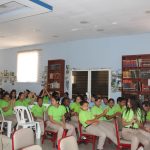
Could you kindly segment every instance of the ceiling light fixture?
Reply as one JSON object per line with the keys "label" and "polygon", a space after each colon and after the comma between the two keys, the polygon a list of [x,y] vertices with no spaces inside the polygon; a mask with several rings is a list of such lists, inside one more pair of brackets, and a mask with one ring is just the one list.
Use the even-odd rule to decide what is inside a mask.
{"label": "ceiling light fixture", "polygon": [[118,23],[114,21],[113,23],[112,21],[112,25],[114,25],[118,24]]}
{"label": "ceiling light fixture", "polygon": [[98,29],[95,31],[102,32],[105,30],[103,29]]}
{"label": "ceiling light fixture", "polygon": [[150,10],[146,10],[145,12],[146,14],[150,14]]}
{"label": "ceiling light fixture", "polygon": [[90,22],[86,21],[80,21],[81,24],[88,24]]}
{"label": "ceiling light fixture", "polygon": [[52,37],[56,38],[60,37],[57,35],[52,35]]}
{"label": "ceiling light fixture", "polygon": [[82,29],[79,28],[74,28],[70,30],[72,31],[75,32],[73,31],[78,31]]}

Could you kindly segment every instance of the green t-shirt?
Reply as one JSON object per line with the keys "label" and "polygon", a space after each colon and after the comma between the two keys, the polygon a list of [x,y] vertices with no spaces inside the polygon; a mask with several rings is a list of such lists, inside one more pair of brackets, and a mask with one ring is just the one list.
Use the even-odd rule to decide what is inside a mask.
{"label": "green t-shirt", "polygon": [[[126,114],[126,108],[125,111],[123,113],[122,118],[127,122],[133,121],[132,120],[135,116],[138,120],[140,123],[142,120],[142,114],[140,109],[139,108],[136,114],[136,116],[134,113],[132,109],[130,109]],[[139,125],[136,123],[134,123],[134,125],[131,124],[124,127],[128,127],[139,128]]]}
{"label": "green t-shirt", "polygon": [[26,98],[24,101],[24,103],[27,107],[31,101],[31,99],[30,98]]}
{"label": "green t-shirt", "polygon": [[125,106],[121,108],[119,104],[117,104],[114,106],[115,112],[115,113],[118,112],[123,113],[123,111],[124,111],[126,107]]}
{"label": "green t-shirt", "polygon": [[114,115],[116,111],[115,112],[115,107],[112,107],[112,108],[108,106],[108,107],[105,108],[109,110],[108,111],[106,115],[110,116]]}
{"label": "green t-shirt", "polygon": [[28,106],[26,102],[23,100],[24,101],[18,100],[15,102],[15,106],[23,106],[27,107]]}
{"label": "green t-shirt", "polygon": [[[101,106],[99,107],[97,107],[96,105],[92,107],[91,110],[93,116],[102,114],[103,112],[103,110]],[[100,117],[99,120],[105,120],[104,117]]]}
{"label": "green t-shirt", "polygon": [[80,111],[80,103],[75,102],[70,104],[70,109],[74,111],[75,112],[79,113]]}
{"label": "green t-shirt", "polygon": [[82,127],[85,127],[89,124],[86,124],[86,121],[94,119],[94,117],[91,112],[92,111],[87,111],[81,110],[79,114],[79,120],[82,125],[84,126]]}
{"label": "green t-shirt", "polygon": [[53,120],[59,122],[63,121],[62,120],[63,115],[66,113],[66,110],[64,106],[60,105],[58,106],[60,107],[56,107],[51,105],[50,107],[49,105],[48,111],[48,115],[53,117]]}
{"label": "green t-shirt", "polygon": [[150,110],[147,114],[146,119],[148,121],[150,121]]}
{"label": "green t-shirt", "polygon": [[43,99],[43,103],[48,104],[49,104],[49,97],[48,96],[44,96]]}
{"label": "green t-shirt", "polygon": [[[8,106],[9,104],[9,102],[4,100],[0,100],[0,107],[1,109]],[[11,107],[7,110],[9,111],[4,112],[3,110],[3,115],[5,116],[9,116],[13,115],[13,108]]]}
{"label": "green t-shirt", "polygon": [[46,107],[44,106],[40,107],[39,105],[34,105],[31,110],[31,111],[35,117],[43,117],[43,113],[46,111]]}

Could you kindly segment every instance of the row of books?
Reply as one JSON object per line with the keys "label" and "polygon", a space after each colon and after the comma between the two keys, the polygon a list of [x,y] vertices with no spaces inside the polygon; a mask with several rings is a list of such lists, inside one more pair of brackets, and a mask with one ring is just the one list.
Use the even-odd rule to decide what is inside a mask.
{"label": "row of books", "polygon": [[128,91],[139,91],[146,92],[150,92],[150,87],[147,82],[143,83],[144,82],[133,82],[130,80],[124,80],[123,83],[123,90]]}
{"label": "row of books", "polygon": [[138,70],[131,70],[127,71],[123,71],[123,78],[138,78],[139,72]]}
{"label": "row of books", "polygon": [[123,67],[150,67],[150,59],[136,59],[134,60],[123,60]]}

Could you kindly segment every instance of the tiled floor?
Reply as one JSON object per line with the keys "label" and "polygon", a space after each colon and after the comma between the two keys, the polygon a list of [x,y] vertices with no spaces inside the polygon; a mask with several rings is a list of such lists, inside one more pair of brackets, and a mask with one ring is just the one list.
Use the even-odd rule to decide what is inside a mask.
{"label": "tiled floor", "polygon": [[[45,150],[58,150],[56,148],[52,148],[52,143],[47,140],[46,139],[43,145],[42,144],[42,149]],[[92,150],[92,144],[80,144],[79,146],[79,150]],[[116,149],[115,145],[111,143],[110,145],[106,140],[106,142],[104,148],[104,150],[116,150]]]}

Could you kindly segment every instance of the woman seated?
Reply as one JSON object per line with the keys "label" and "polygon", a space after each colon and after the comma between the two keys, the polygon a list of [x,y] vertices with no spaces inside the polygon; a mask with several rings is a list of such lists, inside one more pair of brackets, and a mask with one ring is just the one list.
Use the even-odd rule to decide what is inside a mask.
{"label": "woman seated", "polygon": [[108,107],[106,107],[107,111],[107,114],[105,115],[107,120],[108,122],[108,120],[111,121],[118,116],[120,116],[120,112],[116,112],[114,105],[115,102],[114,99],[110,98],[108,101]]}
{"label": "woman seated", "polygon": [[51,107],[50,105],[48,109],[48,113],[50,121],[51,122],[47,122],[47,126],[49,126],[54,129],[58,131],[57,140],[58,141],[62,136],[64,129],[67,129],[68,130],[67,135],[74,135],[76,138],[76,134],[74,126],[70,124],[66,123],[65,116],[64,116],[66,112],[66,111],[65,107],[59,104],[59,102],[60,98],[57,96],[52,96],[51,103]]}
{"label": "woman seated", "polygon": [[139,106],[138,100],[137,100],[133,98],[129,98],[127,102],[127,107],[123,113],[122,118],[122,123],[123,127],[122,131],[122,135],[124,139],[132,141],[131,142],[131,150],[137,150],[140,143],[144,146],[144,150],[149,150],[150,148],[150,130],[146,128],[143,127],[142,120],[142,114],[141,110]]}
{"label": "woman seated", "polygon": [[38,97],[37,100],[37,104],[32,107],[31,111],[33,115],[35,121],[38,121],[40,125],[41,131],[42,136],[44,133],[44,120],[43,122],[44,118],[43,120],[44,114],[45,110],[46,112],[46,107],[42,105],[43,103],[43,101],[41,97]]}

